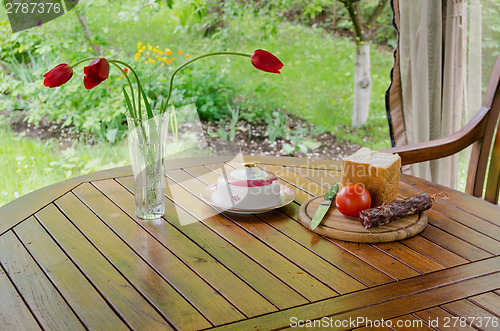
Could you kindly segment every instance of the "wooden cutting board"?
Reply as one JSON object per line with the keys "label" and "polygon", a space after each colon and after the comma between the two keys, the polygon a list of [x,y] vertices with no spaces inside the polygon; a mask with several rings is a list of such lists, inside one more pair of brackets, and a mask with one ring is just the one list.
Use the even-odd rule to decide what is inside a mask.
{"label": "wooden cutting board", "polygon": [[[319,226],[312,231],[330,238],[353,242],[368,243],[375,243],[397,241],[413,236],[423,231],[429,221],[425,212],[398,219],[381,226],[365,229],[361,224],[358,218],[351,217],[342,215],[335,206],[335,201],[332,205]],[[310,225],[313,217],[319,205],[324,199],[324,194],[310,199],[303,203],[299,209],[298,215],[298,219],[306,228],[311,229]]]}

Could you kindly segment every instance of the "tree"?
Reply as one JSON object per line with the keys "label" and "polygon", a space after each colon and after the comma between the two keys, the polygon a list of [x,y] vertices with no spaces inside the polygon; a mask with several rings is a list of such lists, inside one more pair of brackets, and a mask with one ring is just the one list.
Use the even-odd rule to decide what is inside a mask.
{"label": "tree", "polygon": [[354,75],[354,89],[353,93],[354,97],[353,106],[352,126],[357,128],[365,124],[368,118],[372,83],[371,78],[370,55],[371,39],[376,29],[373,29],[377,19],[380,15],[387,4],[388,0],[380,0],[366,20],[364,22],[360,6],[360,0],[338,0],[343,3],[349,13],[349,17],[352,23],[355,34],[356,47]]}

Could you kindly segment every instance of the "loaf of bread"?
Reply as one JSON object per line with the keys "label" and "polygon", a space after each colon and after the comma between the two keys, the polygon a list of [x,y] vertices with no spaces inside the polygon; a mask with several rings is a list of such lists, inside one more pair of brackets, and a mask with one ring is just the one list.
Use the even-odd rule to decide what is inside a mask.
{"label": "loaf of bread", "polygon": [[341,185],[344,186],[351,184],[363,184],[370,193],[372,202],[371,207],[376,207],[384,203],[389,203],[395,200],[398,195],[398,188],[400,176],[401,162],[401,158],[396,154],[385,153],[374,151],[364,146],[351,156],[346,157],[343,161],[341,175]]}

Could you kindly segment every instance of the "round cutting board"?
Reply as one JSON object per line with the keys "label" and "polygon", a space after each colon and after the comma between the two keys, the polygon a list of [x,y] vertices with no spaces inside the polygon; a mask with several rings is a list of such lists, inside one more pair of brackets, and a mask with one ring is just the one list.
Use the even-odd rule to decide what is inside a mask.
{"label": "round cutting board", "polygon": [[[398,219],[381,226],[365,229],[361,224],[358,218],[345,216],[340,213],[335,206],[335,202],[333,202],[330,208],[319,226],[312,231],[330,238],[353,242],[368,243],[375,243],[397,241],[413,236],[423,231],[428,222],[427,215],[423,212]],[[308,200],[301,205],[298,214],[298,219],[304,226],[310,230],[311,221],[320,203],[324,200],[324,196],[322,195]]]}

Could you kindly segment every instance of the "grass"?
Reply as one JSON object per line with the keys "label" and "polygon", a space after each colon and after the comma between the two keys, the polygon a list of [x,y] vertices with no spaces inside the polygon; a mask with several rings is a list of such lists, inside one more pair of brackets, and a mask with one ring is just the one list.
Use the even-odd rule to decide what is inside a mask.
{"label": "grass", "polygon": [[[370,116],[366,126],[358,130],[350,130],[354,57],[354,45],[351,39],[334,36],[322,30],[289,23],[279,23],[275,33],[270,33],[264,29],[267,23],[265,19],[251,15],[240,15],[232,19],[225,35],[203,38],[195,27],[200,21],[186,9],[187,5],[176,1],[173,10],[163,9],[155,13],[143,9],[138,20],[119,21],[120,11],[124,8],[106,1],[93,1],[85,10],[90,27],[97,39],[106,41],[106,48],[115,54],[113,58],[126,60],[133,59],[139,42],[170,48],[174,51],[181,50],[193,57],[210,51],[231,50],[250,53],[257,48],[267,49],[277,55],[285,64],[281,75],[265,74],[255,69],[240,58],[212,58],[195,63],[201,68],[213,68],[231,80],[248,112],[258,112],[267,109],[281,109],[321,126],[326,130],[334,132],[341,140],[353,142],[376,149],[390,147],[387,121],[385,113],[384,94],[390,82],[389,74],[392,63],[392,53],[372,47],[372,94]],[[90,146],[82,142],[75,142],[71,148],[60,151],[56,141],[39,141],[14,135],[9,128],[0,124],[0,149],[3,174],[0,178],[0,206],[31,191],[74,176],[127,164],[129,159],[126,145],[122,141],[116,145],[104,143]],[[62,39],[60,49],[53,48],[51,55],[60,55],[67,62],[66,56],[79,56],[76,50],[66,49],[63,35],[77,32],[69,27],[78,22],[73,13],[61,17],[46,25],[53,45],[55,38]],[[83,58],[89,54],[80,54]]]}
{"label": "grass", "polygon": [[221,75],[227,76],[238,89],[249,111],[259,111],[258,107],[264,106],[273,109],[282,109],[316,124],[321,124],[326,130],[334,132],[341,140],[354,142],[376,149],[390,147],[389,134],[385,108],[385,93],[390,83],[390,70],[393,64],[393,54],[374,46],[371,53],[372,79],[372,90],[370,116],[366,126],[355,131],[350,129],[353,99],[353,76],[355,45],[350,38],[335,36],[321,29],[308,27],[290,23],[280,23],[273,34],[262,28],[269,22],[265,17],[256,17],[249,13],[242,13],[231,20],[225,34],[221,34],[216,37],[200,38],[201,31],[178,26],[196,26],[199,22],[195,16],[190,14],[185,5],[177,2],[172,10],[165,9],[153,14],[141,12],[139,21],[127,21],[129,29],[123,30],[123,24],[115,20],[106,19],[106,11],[95,10],[86,14],[97,31],[106,31],[105,35],[113,45],[119,46],[123,53],[131,55],[135,53],[137,43],[157,45],[174,50],[182,50],[193,57],[211,51],[232,50],[250,53],[257,48],[269,50],[279,57],[285,64],[281,76],[264,74],[247,65],[243,59],[231,57],[227,58],[209,58],[193,64],[200,68],[217,68]]}
{"label": "grass", "polygon": [[390,147],[389,134],[385,108],[385,92],[390,83],[390,70],[393,64],[392,55],[385,51],[373,47],[371,55],[372,67],[372,90],[370,115],[366,126],[356,131],[350,129],[353,99],[353,75],[355,46],[351,39],[342,37],[335,37],[322,30],[285,23],[281,25],[278,33],[261,41],[246,28],[252,24],[243,20],[230,31],[244,28],[247,40],[239,37],[233,47],[239,49],[243,43],[248,50],[262,47],[275,53],[285,64],[281,76],[265,76],[254,70],[244,73],[245,80],[239,83],[243,88],[243,94],[251,96],[255,103],[264,104],[274,108],[280,108],[323,127],[327,130],[333,132],[342,139],[377,149]]}
{"label": "grass", "polygon": [[0,167],[2,171],[0,178],[0,206],[16,198],[39,188],[76,176],[110,168],[126,165],[129,159],[126,144],[111,145],[106,143],[100,143],[96,145],[90,145],[80,142],[75,142],[73,146],[61,151],[56,140],[42,141],[23,137],[15,134],[7,126],[0,126],[0,156]]}

